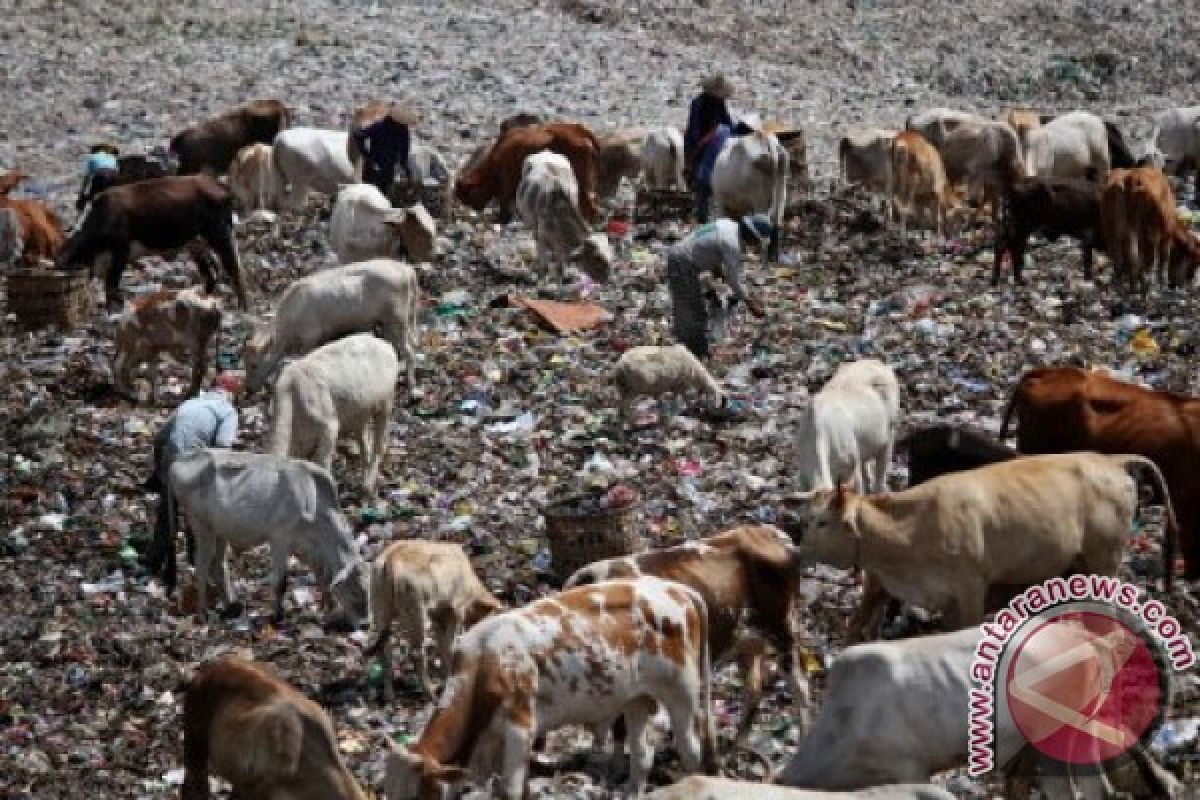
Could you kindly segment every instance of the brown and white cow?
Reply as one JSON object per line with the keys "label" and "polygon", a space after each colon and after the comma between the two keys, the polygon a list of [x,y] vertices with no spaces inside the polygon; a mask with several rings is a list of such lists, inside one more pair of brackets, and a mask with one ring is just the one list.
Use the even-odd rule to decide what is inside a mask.
{"label": "brown and white cow", "polygon": [[531,745],[539,735],[566,725],[584,725],[603,741],[617,718],[625,718],[630,749],[630,794],[640,796],[654,757],[645,726],[660,702],[665,707],[684,769],[715,774],[718,766],[710,710],[710,673],[707,612],[703,596],[686,586],[649,577],[579,587],[485,619],[456,641],[452,673],[436,709],[417,741],[408,749],[394,749],[388,758],[384,787],[388,800],[441,797],[447,784],[473,775],[498,777],[497,795],[510,800],[523,797]]}
{"label": "brown and white cow", "polygon": [[20,255],[16,259],[28,264],[35,264],[42,259],[54,259],[63,245],[64,237],[61,225],[53,211],[39,201],[30,199],[11,199],[8,193],[27,177],[17,169],[0,176],[0,210],[8,210],[15,218],[20,247],[11,246],[14,251],[19,251]]}
{"label": "brown and white cow", "polygon": [[254,143],[270,144],[278,133],[289,126],[289,111],[283,103],[277,100],[257,100],[200,123],[175,135],[170,142],[169,151],[178,161],[177,175],[188,175],[207,170],[216,175],[223,174],[240,149]]}
{"label": "brown and white cow", "polygon": [[615,579],[629,579],[650,575],[687,585],[703,596],[707,607],[710,652],[716,664],[736,659],[742,668],[744,685],[743,710],[738,729],[739,740],[749,732],[762,698],[763,653],[768,640],[779,652],[783,670],[792,682],[793,700],[803,724],[808,711],[809,687],[800,662],[800,635],[797,604],[800,576],[799,563],[790,537],[776,527],[746,525],[679,546],[596,562],[577,571],[564,583],[567,589]]}
{"label": "brown and white cow", "polygon": [[115,355],[113,368],[114,384],[118,391],[130,392],[133,372],[139,365],[150,363],[151,400],[156,397],[157,365],[153,363],[159,354],[166,353],[181,363],[191,360],[192,378],[186,396],[193,396],[198,392],[207,372],[209,346],[220,327],[221,311],[218,299],[203,297],[192,288],[180,291],[161,291],[136,300],[119,321],[114,335]]}
{"label": "brown and white cow", "polygon": [[938,151],[918,133],[906,130],[897,134],[891,145],[891,214],[900,216],[902,236],[907,233],[907,221],[910,211],[914,217],[924,214],[930,226],[941,236],[947,220],[948,213],[954,205],[954,193],[947,179],[943,163]]}
{"label": "brown and white cow", "polygon": [[112,257],[106,276],[106,294],[109,308],[115,310],[120,305],[120,279],[128,261],[141,255],[173,253],[187,246],[204,276],[206,292],[215,293],[217,281],[210,253],[200,242],[212,249],[234,287],[240,308],[246,309],[248,304],[244,278],[233,235],[233,195],[209,175],[163,177],[112,188],[96,197],[82,223],[69,238],[59,256],[60,263],[67,267],[93,264],[99,256],[106,254]]}
{"label": "brown and white cow", "polygon": [[366,800],[366,796],[340,758],[337,735],[327,714],[316,704],[290,686],[269,667],[229,655],[201,665],[187,685],[183,701],[184,800],[207,800],[210,796],[209,773],[224,778],[233,785],[232,797],[301,800]]}
{"label": "brown and white cow", "polygon": [[275,204],[276,187],[273,165],[272,145],[256,143],[240,149],[229,167],[229,184],[239,207],[243,213],[271,209]]}

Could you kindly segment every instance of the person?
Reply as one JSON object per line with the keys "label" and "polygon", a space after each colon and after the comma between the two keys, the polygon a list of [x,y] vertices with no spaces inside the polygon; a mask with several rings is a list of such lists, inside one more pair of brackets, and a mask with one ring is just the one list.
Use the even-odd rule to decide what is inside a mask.
{"label": "person", "polygon": [[[673,329],[675,337],[700,359],[708,358],[709,352],[710,320],[722,327],[726,314],[739,300],[745,302],[750,313],[761,318],[764,313],[759,303],[747,295],[741,283],[740,270],[743,248],[746,244],[756,244],[765,252],[775,229],[764,214],[752,214],[737,220],[723,218],[698,228],[666,251],[666,265],[668,288],[672,299]],[[716,297],[714,291],[705,289],[701,280],[705,272],[724,283],[732,297],[727,304]]]}
{"label": "person", "polygon": [[[180,456],[203,447],[231,448],[238,431],[238,414],[233,402],[239,388],[239,381],[228,372],[217,375],[210,390],[186,401],[179,406],[154,438],[151,476],[144,485],[145,489],[159,495],[153,538],[145,560],[146,567],[151,574],[161,574],[168,589],[175,589],[177,575],[173,537],[174,527],[168,513],[167,484],[170,467]],[[192,541],[189,536],[189,559],[193,556]]]}
{"label": "person", "polygon": [[391,198],[397,164],[402,165],[407,175],[411,143],[410,125],[416,121],[412,114],[393,108],[369,124],[354,130],[355,144],[363,156],[363,181],[375,185],[385,196]]}
{"label": "person", "polygon": [[733,85],[723,74],[717,74],[703,80],[700,85],[701,93],[690,102],[687,124],[684,135],[684,157],[693,181],[693,189],[696,196],[696,214],[699,221],[706,222],[711,198],[711,173],[716,156],[734,130],[735,124],[726,102],[733,95]]}
{"label": "person", "polygon": [[99,144],[91,147],[84,164],[84,173],[81,187],[76,202],[76,211],[82,211],[94,195],[113,184],[119,171],[118,157],[120,149],[110,144]]}

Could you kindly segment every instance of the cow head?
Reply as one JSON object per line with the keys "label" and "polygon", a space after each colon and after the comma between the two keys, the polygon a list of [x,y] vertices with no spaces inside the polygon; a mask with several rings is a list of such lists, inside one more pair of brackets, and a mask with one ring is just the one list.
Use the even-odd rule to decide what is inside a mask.
{"label": "cow head", "polygon": [[571,254],[571,258],[596,282],[603,282],[607,281],[611,273],[614,256],[611,245],[606,235],[602,233],[595,233],[585,238],[582,244]]}
{"label": "cow head", "polygon": [[436,225],[432,217],[422,205],[418,204],[408,208],[392,212],[383,221],[398,234],[400,248],[411,263],[429,262],[434,254],[436,238]]}
{"label": "cow head", "polygon": [[389,800],[442,800],[448,796],[450,785],[467,778],[466,770],[453,766],[443,766],[426,756],[415,754],[403,747],[391,745],[391,750],[387,756],[384,781],[384,793]]}
{"label": "cow head", "polygon": [[861,537],[857,527],[856,514],[858,496],[851,491],[847,485],[839,483],[834,490],[819,490],[800,496],[807,499],[807,509],[801,515],[805,520],[798,542],[798,555],[804,564],[822,563],[841,568],[855,567],[860,558],[861,546]]}
{"label": "cow head", "polygon": [[502,612],[506,608],[501,601],[489,593],[486,593],[472,601],[464,612],[462,630],[468,630],[479,622],[495,613]]}
{"label": "cow head", "polygon": [[348,563],[331,581],[330,590],[336,602],[347,614],[356,626],[368,618],[368,572],[365,562],[359,559]]}
{"label": "cow head", "polygon": [[454,184],[454,190],[456,198],[469,207],[477,211],[482,211],[492,199],[492,191],[481,170],[477,169],[462,171],[457,177]]}
{"label": "cow head", "polygon": [[242,355],[246,378],[245,383],[245,389],[248,394],[258,391],[266,381],[273,365],[269,355],[274,345],[274,335],[271,326],[258,326],[244,346]]}

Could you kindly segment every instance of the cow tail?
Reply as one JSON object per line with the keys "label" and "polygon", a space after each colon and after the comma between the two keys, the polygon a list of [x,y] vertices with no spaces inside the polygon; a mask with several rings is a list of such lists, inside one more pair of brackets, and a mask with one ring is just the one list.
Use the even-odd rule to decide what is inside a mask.
{"label": "cow tail", "polygon": [[1113,121],[1105,120],[1104,122],[1109,152],[1110,167],[1115,168],[1132,168],[1136,163],[1120,130]]}
{"label": "cow tail", "polygon": [[1170,595],[1173,587],[1173,576],[1175,557],[1179,535],[1178,524],[1166,481],[1157,465],[1151,460],[1143,456],[1130,454],[1115,457],[1136,481],[1138,476],[1129,467],[1134,467],[1148,473],[1155,488],[1161,496],[1166,514],[1166,522],[1163,546],[1163,561],[1165,592]]}
{"label": "cow tail", "polygon": [[1013,389],[1006,405],[1002,418],[1001,426],[998,435],[998,441],[1002,444],[1008,439],[1008,431],[1011,420],[1020,403],[1019,399],[1024,381],[1019,381]]}

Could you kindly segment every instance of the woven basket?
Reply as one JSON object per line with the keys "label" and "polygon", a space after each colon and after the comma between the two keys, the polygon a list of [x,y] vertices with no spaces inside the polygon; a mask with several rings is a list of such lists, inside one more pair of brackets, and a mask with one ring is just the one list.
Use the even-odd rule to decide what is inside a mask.
{"label": "woven basket", "polygon": [[631,554],[639,549],[640,541],[636,528],[636,513],[640,504],[637,499],[622,508],[585,514],[570,511],[582,497],[577,496],[559,501],[543,510],[554,573],[563,582],[580,568],[598,560]]}
{"label": "woven basket", "polygon": [[55,270],[16,269],[8,272],[6,292],[8,311],[16,316],[18,325],[28,329],[36,329],[53,326],[68,330],[84,323],[90,310],[89,272],[85,270],[68,272]]}

